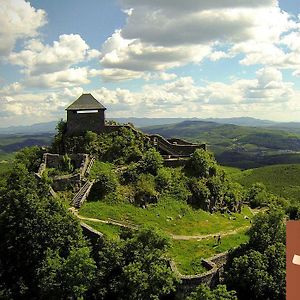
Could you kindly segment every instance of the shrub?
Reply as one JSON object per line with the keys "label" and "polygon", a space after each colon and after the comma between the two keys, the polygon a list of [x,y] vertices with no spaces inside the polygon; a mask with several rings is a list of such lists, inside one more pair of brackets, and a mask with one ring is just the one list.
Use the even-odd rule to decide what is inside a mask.
{"label": "shrub", "polygon": [[90,174],[90,178],[95,180],[96,181],[92,189],[90,194],[89,199],[93,200],[97,200],[101,199],[106,195],[110,193],[115,192],[118,186],[119,182],[118,183],[118,178],[111,164],[102,162],[96,161],[92,169]]}
{"label": "shrub", "polygon": [[159,152],[153,148],[150,148],[145,154],[140,163],[142,172],[147,173],[149,173],[155,176],[160,168],[163,166],[163,159]]}
{"label": "shrub", "polygon": [[141,206],[147,205],[149,203],[153,203],[157,202],[158,194],[155,189],[155,185],[154,176],[150,174],[141,174],[136,184],[135,203]]}
{"label": "shrub", "polygon": [[216,175],[217,171],[217,164],[212,153],[209,152],[202,149],[197,149],[188,161],[185,168],[188,173],[193,176],[198,177],[203,177],[207,178]]}

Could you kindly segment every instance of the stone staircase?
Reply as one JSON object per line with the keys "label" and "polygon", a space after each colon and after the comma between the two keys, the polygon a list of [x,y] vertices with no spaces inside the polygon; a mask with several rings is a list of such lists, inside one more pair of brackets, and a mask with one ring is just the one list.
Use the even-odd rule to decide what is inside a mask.
{"label": "stone staircase", "polygon": [[86,169],[85,174],[89,175],[92,167],[96,159],[94,158],[96,157],[91,157],[90,161]]}
{"label": "stone staircase", "polygon": [[85,182],[85,183],[74,197],[71,202],[74,207],[79,209],[88,196],[91,189],[94,183],[94,180],[90,181],[89,180]]}

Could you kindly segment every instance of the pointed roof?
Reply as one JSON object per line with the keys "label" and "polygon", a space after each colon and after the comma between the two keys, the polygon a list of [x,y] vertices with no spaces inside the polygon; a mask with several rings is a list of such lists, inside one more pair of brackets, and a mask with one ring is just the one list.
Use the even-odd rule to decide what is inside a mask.
{"label": "pointed roof", "polygon": [[74,110],[78,111],[79,110],[106,110],[106,108],[97,100],[89,93],[85,94],[83,94],[75,101],[68,107],[66,109],[67,111]]}

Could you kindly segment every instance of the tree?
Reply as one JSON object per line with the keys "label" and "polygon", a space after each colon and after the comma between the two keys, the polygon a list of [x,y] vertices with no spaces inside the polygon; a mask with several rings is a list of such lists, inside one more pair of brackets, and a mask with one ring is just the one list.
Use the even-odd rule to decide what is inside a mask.
{"label": "tree", "polygon": [[205,150],[201,149],[197,149],[188,161],[185,168],[191,175],[199,178],[203,177],[207,178],[217,174],[217,164],[213,156],[213,154]]}
{"label": "tree", "polygon": [[[46,288],[45,282],[55,282],[50,278],[61,278],[61,286],[68,286],[68,277],[62,277],[58,274],[64,270],[73,278],[73,290],[66,293],[66,298],[74,296],[75,290],[78,297],[84,296],[84,291],[88,289],[90,283],[80,282],[82,277],[92,278],[93,262],[89,257],[89,249],[84,239],[78,222],[58,201],[49,195],[48,187],[38,182],[28,171],[24,165],[18,163],[14,168],[9,177],[5,188],[0,191],[0,280],[4,293],[14,299],[53,299],[51,295]],[[54,254],[50,257],[57,259],[59,268],[53,268],[49,262],[49,253]],[[78,259],[73,265],[73,270],[69,263],[75,255]],[[43,272],[48,268],[52,268],[50,272]],[[80,264],[81,273],[77,273]]]}
{"label": "tree", "polygon": [[155,185],[154,176],[150,174],[141,174],[138,179],[135,188],[136,188],[135,197],[134,196],[136,204],[142,206],[146,205],[149,203],[156,203],[158,199],[158,194],[155,189]]}
{"label": "tree", "polygon": [[240,299],[285,299],[285,234],[284,215],[281,211],[273,210],[268,213],[258,215],[254,218],[254,222],[248,233],[250,238],[248,244],[244,245],[237,249],[232,253],[226,268],[225,280],[228,287],[236,290]]}
{"label": "tree", "polygon": [[42,161],[43,155],[44,152],[42,148],[37,146],[33,146],[31,147],[26,147],[21,150],[16,154],[15,158],[15,162],[23,164],[30,172],[37,172],[40,165]]}
{"label": "tree", "polygon": [[191,192],[191,196],[189,198],[189,203],[198,208],[201,208],[208,211],[210,202],[211,197],[211,193],[209,189],[206,184],[206,179],[200,179],[192,178],[189,182],[189,188]]}
{"label": "tree", "polygon": [[274,245],[276,242],[284,244],[286,235],[284,219],[284,213],[280,210],[272,210],[271,212],[258,214],[254,219],[253,224],[249,230],[249,246],[250,248],[258,251],[263,252],[270,246]]}
{"label": "tree", "polygon": [[147,173],[149,173],[155,176],[156,176],[159,169],[162,168],[163,164],[163,159],[159,152],[153,148],[152,148],[147,151],[146,152],[141,161],[140,164],[142,172]]}
{"label": "tree", "polygon": [[144,228],[137,232],[127,232],[121,236],[122,240],[119,242],[108,242],[107,240],[98,253],[96,260],[98,268],[97,278],[95,282],[94,291],[94,296],[98,299],[108,299],[137,300],[160,299],[161,296],[166,295],[174,291],[177,280],[173,272],[168,265],[165,255],[170,245],[168,239],[157,232],[151,229]]}
{"label": "tree", "polygon": [[267,205],[269,196],[267,191],[265,185],[261,183],[254,183],[249,189],[247,193],[246,198],[252,208],[261,207]]}
{"label": "tree", "polygon": [[90,173],[90,178],[96,180],[95,184],[94,184],[90,194],[89,199],[98,200],[102,199],[105,196],[110,193],[115,192],[119,184],[118,178],[116,174],[112,164],[98,161],[96,161],[93,166]]}
{"label": "tree", "polygon": [[67,130],[67,122],[62,119],[57,123],[56,128],[57,133],[54,137],[54,139],[52,145],[52,151],[58,153],[65,153],[65,145],[64,140],[65,134]]}
{"label": "tree", "polygon": [[196,291],[191,293],[187,298],[186,300],[239,300],[236,296],[236,292],[234,291],[228,291],[225,285],[218,285],[215,289],[211,290],[209,287],[204,284],[202,284],[197,287]]}

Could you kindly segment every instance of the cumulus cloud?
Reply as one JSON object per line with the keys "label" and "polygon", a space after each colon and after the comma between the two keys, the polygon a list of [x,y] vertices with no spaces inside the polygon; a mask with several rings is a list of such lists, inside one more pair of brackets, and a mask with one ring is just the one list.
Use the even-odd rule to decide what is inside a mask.
{"label": "cumulus cloud", "polygon": [[256,78],[252,79],[237,79],[228,84],[220,82],[207,82],[205,86],[200,86],[196,85],[192,77],[182,77],[163,84],[145,84],[140,92],[132,92],[126,89],[121,89],[111,90],[104,88],[94,91],[95,95],[110,106],[114,114],[121,116],[123,114],[131,115],[165,116],[174,116],[175,113],[179,113],[183,116],[190,117],[199,114],[199,116],[204,117],[203,111],[210,112],[220,111],[242,112],[247,113],[251,109],[276,106],[281,107],[294,99],[298,94],[294,91],[292,83],[283,81],[281,72],[275,68],[267,67],[257,71]]}
{"label": "cumulus cloud", "polygon": [[44,45],[40,40],[30,40],[25,47],[25,49],[17,53],[12,53],[9,58],[10,63],[24,67],[25,73],[33,76],[46,73],[56,72],[88,59],[88,58],[97,56],[96,50],[90,50],[89,47],[79,34],[71,34],[60,35],[58,41],[54,41],[52,46],[48,45]]}
{"label": "cumulus cloud", "polygon": [[[82,88],[65,88],[57,92],[48,92],[48,91],[41,93],[24,93],[12,94],[9,96],[0,96],[0,109],[1,115],[0,122],[0,126],[7,126],[11,124],[15,125],[20,124],[32,124],[33,120],[36,122],[44,122],[64,117],[64,110],[68,104],[82,94],[83,90]],[[2,94],[1,89],[0,94]]]}
{"label": "cumulus cloud", "polygon": [[0,17],[0,56],[7,56],[13,49],[17,41],[23,39],[36,36],[38,33],[38,29],[46,23],[46,14],[43,10],[32,7],[30,3],[23,0],[1,0]]}
{"label": "cumulus cloud", "polygon": [[103,49],[102,53],[103,55],[101,61],[102,65],[107,68],[115,68],[136,71],[161,71],[166,69],[180,66],[192,62],[198,63],[206,56],[210,53],[211,49],[209,45],[191,46],[168,47],[148,45],[144,44],[138,40],[136,40],[129,42],[125,42],[120,32],[116,32],[110,39],[110,43],[115,45],[115,49],[109,52],[107,49]]}
{"label": "cumulus cloud", "polygon": [[[186,117],[200,117],[204,118],[210,116],[233,116],[248,115],[265,117],[262,113],[267,110],[274,115],[285,110],[294,113],[296,109],[300,110],[300,105],[298,99],[300,92],[294,89],[292,83],[284,81],[282,74],[278,69],[271,67],[265,67],[257,71],[255,79],[235,79],[231,83],[215,82],[207,82],[200,86],[196,84],[192,77],[176,77],[163,83],[148,83],[143,86],[140,91],[133,91],[123,88],[112,89],[104,88],[89,91],[109,108],[108,115],[116,117],[133,116],[164,117],[171,117],[175,115]],[[3,115],[9,118],[17,117],[22,115],[24,119],[34,117],[36,121],[41,120],[43,121],[63,116],[65,107],[75,99],[83,92],[83,88],[65,88],[58,92],[33,93],[25,93],[19,90],[17,83],[1,89],[0,94],[4,95],[4,90],[7,94],[0,99],[0,109]],[[0,123],[6,120],[2,118]]]}
{"label": "cumulus cloud", "polygon": [[54,41],[52,45],[45,45],[40,40],[34,39],[29,40],[23,50],[19,52],[14,52],[9,56],[9,60],[12,64],[17,65],[22,67],[22,71],[25,75],[25,79],[23,81],[23,86],[46,88],[56,88],[68,86],[72,86],[89,83],[89,73],[87,67],[71,67],[77,64],[99,56],[100,52],[94,49],[91,49],[81,37],[80,35],[74,34],[64,35],[59,36],[58,41]]}
{"label": "cumulus cloud", "polygon": [[[277,1],[273,0],[258,1],[232,0],[179,1],[123,0],[122,5],[128,13],[126,25],[121,29],[116,31],[103,45],[101,62],[105,68],[112,68],[136,71],[160,71],[192,63],[200,63],[205,57],[213,61],[234,56],[241,53],[245,54],[245,58],[240,62],[246,65],[259,63],[265,65],[279,58],[284,52],[278,45],[283,34],[297,27],[297,23],[285,12],[280,9]],[[221,45],[226,45],[229,50],[225,52],[216,49]]]}

